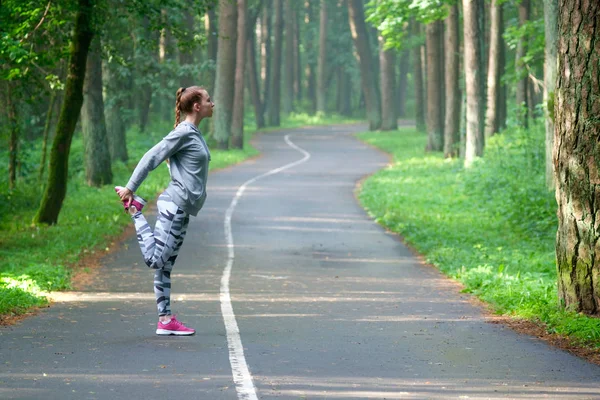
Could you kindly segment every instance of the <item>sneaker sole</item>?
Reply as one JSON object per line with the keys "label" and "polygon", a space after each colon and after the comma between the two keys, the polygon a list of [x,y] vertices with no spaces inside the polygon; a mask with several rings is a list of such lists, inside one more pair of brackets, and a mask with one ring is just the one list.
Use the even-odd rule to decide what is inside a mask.
{"label": "sneaker sole", "polygon": [[161,329],[157,329],[156,332],[157,335],[167,335],[186,336],[190,336],[195,334],[195,331],[191,332],[179,331],[174,331]]}

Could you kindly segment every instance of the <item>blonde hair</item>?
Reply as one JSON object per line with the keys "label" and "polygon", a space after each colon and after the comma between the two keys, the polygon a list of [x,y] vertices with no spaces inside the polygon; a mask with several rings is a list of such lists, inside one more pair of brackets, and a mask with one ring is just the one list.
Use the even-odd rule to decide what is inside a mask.
{"label": "blonde hair", "polygon": [[176,94],[175,117],[175,123],[174,127],[178,127],[176,126],[179,125],[181,117],[181,112],[188,113],[192,112],[193,104],[200,102],[203,96],[204,88],[200,86],[192,86],[190,87],[182,87],[177,90]]}

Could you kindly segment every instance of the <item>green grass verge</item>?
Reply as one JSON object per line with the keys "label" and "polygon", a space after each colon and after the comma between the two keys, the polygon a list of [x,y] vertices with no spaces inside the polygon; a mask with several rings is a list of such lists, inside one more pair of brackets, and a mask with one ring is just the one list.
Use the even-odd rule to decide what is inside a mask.
{"label": "green grass verge", "polygon": [[556,205],[553,194],[544,187],[544,133],[540,124],[528,131],[515,129],[493,137],[486,145],[486,155],[469,168],[464,168],[462,160],[446,160],[440,154],[424,153],[427,137],[411,128],[397,131],[359,134],[359,138],[393,155],[394,161],[391,166],[375,174],[365,181],[359,195],[360,201],[376,221],[403,236],[407,242],[443,272],[463,283],[466,289],[491,305],[499,313],[544,322],[549,331],[568,336],[581,344],[600,347],[600,320],[560,309],[557,304],[556,276],[554,251],[556,228]]}
{"label": "green grass verge", "polygon": [[[21,176],[16,189],[9,191],[6,180],[8,160],[7,152],[0,152],[0,251],[0,316],[22,314],[32,307],[46,304],[48,291],[70,289],[71,267],[85,255],[107,251],[109,243],[130,223],[129,217],[122,212],[112,186],[126,183],[134,167],[143,154],[172,129],[172,123],[159,123],[152,126],[143,134],[135,129],[129,130],[127,134],[128,148],[130,163],[113,163],[114,184],[98,188],[88,187],[85,183],[83,146],[80,133],[74,137],[69,160],[69,182],[67,194],[59,218],[58,224],[54,226],[33,226],[31,222],[39,206],[42,190],[35,177],[41,156],[40,143],[21,147]],[[245,150],[211,150],[211,170],[220,169],[240,162],[259,153],[249,143],[256,130],[247,127]],[[305,114],[293,114],[282,121],[281,127],[260,130],[264,132],[291,128],[307,125],[320,125],[351,122],[347,119],[336,116],[312,116]],[[150,174],[138,192],[142,197],[153,199],[167,186],[169,179],[167,167],[162,165]]]}

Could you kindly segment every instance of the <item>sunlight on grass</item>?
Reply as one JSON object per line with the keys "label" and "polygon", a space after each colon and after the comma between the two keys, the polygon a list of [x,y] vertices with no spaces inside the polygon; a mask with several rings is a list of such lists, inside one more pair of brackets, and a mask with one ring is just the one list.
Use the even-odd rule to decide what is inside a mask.
{"label": "sunlight on grass", "polygon": [[394,155],[394,164],[377,173],[364,182],[359,198],[363,205],[377,222],[400,234],[432,263],[445,273],[461,281],[469,292],[492,304],[497,312],[544,321],[550,330],[569,335],[588,344],[600,345],[600,320],[562,311],[557,306],[557,290],[554,251],[556,224],[554,194],[545,189],[544,176],[543,130],[539,126],[527,131],[517,130],[494,136],[487,145],[485,157],[468,169],[464,169],[462,160],[446,160],[439,154],[424,153],[427,137],[408,128],[394,132],[363,133],[359,138]]}

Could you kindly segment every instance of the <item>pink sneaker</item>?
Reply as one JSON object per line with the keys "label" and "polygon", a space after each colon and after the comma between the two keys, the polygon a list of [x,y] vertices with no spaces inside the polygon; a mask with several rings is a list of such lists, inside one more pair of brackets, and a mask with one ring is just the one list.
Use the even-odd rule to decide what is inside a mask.
{"label": "pink sneaker", "polygon": [[159,321],[157,325],[156,335],[175,335],[186,336],[195,334],[195,330],[191,328],[184,326],[181,322],[177,320],[175,316],[172,316],[170,322],[166,325]]}
{"label": "pink sneaker", "polygon": [[[141,211],[145,205],[146,205],[147,201],[139,196],[133,194],[133,199],[129,205],[135,207],[135,211]],[[125,211],[129,211],[129,207],[126,200],[122,201]],[[119,186],[114,187],[116,193],[124,187]]]}

